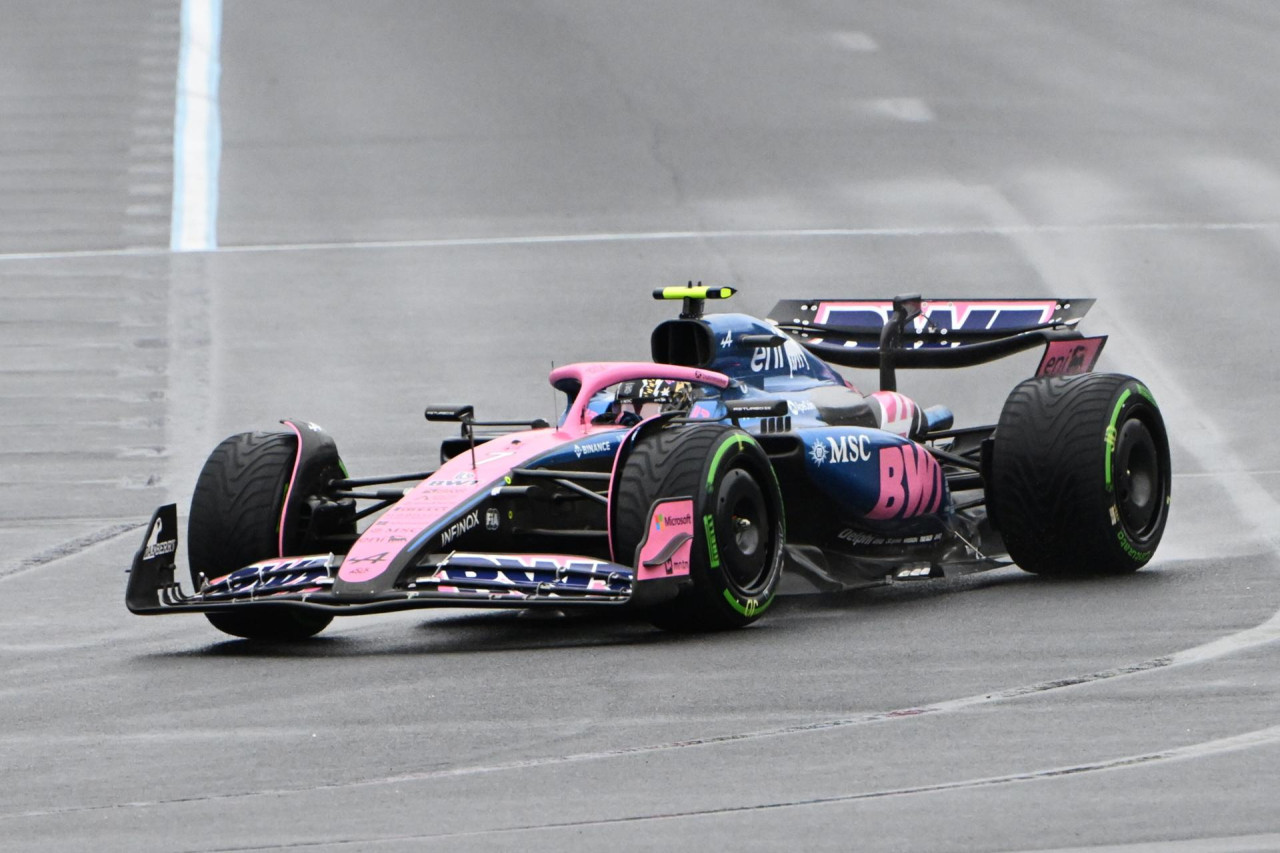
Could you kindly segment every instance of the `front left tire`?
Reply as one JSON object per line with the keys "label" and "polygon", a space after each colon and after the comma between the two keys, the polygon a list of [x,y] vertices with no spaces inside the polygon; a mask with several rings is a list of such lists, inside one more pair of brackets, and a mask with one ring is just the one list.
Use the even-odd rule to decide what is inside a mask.
{"label": "front left tire", "polygon": [[[286,495],[298,451],[298,439],[292,432],[245,432],[228,437],[212,451],[197,480],[189,515],[188,556],[193,583],[198,590],[203,579],[223,575],[254,562],[295,554],[309,533],[306,518],[291,518],[282,543],[281,531]],[[333,617],[286,607],[252,607],[240,612],[206,612],[210,624],[228,634],[248,639],[278,641],[300,640],[317,634],[329,624]],[[317,494],[329,480],[345,476],[335,449],[301,468],[294,486],[304,495]]]}
{"label": "front left tire", "polygon": [[785,532],[781,491],[768,458],[753,437],[740,430],[718,425],[667,428],[642,440],[627,458],[615,489],[614,555],[631,563],[645,535],[655,502],[685,497],[694,499],[694,539],[690,556],[690,583],[675,598],[650,607],[646,615],[658,628],[686,632],[740,628],[757,620],[774,600],[782,572]]}

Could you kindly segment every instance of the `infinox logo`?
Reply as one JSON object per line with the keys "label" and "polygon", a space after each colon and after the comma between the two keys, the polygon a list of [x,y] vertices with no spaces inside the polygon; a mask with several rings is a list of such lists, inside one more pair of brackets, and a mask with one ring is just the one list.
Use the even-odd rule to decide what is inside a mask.
{"label": "infinox logo", "polygon": [[445,546],[460,535],[473,529],[479,525],[480,521],[479,509],[471,511],[457,521],[452,524],[441,533],[441,547]]}

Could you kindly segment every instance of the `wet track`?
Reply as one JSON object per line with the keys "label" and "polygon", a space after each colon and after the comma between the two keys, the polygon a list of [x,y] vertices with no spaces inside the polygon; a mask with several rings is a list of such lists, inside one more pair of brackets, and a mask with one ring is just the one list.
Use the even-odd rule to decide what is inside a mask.
{"label": "wet track", "polygon": [[[218,252],[168,252],[178,3],[13,0],[0,38],[0,590],[0,850],[733,849],[1246,851],[1280,849],[1280,451],[1269,436],[1280,407],[1275,380],[1280,244],[1280,9],[1267,2],[667,3],[225,2],[222,38],[222,145]],[[672,638],[635,621],[460,611],[340,620],[313,642],[269,649],[224,638],[198,617],[138,619],[123,608],[124,572],[155,504],[187,501],[203,457],[223,435],[302,416],[332,431],[355,475],[421,469],[446,433],[421,422],[424,403],[474,402],[481,417],[549,417],[551,363],[646,356],[649,328],[671,310],[647,299],[651,288],[692,278],[741,288],[736,309],[763,314],[780,298],[897,294],[1097,297],[1085,329],[1112,335],[1100,367],[1142,376],[1162,405],[1174,443],[1174,508],[1164,545],[1149,569],[1115,581],[1047,582],[1011,569],[952,582],[783,601],[752,629],[724,635]],[[1033,367],[1033,356],[978,370],[901,379],[907,394],[952,406],[963,423],[993,418],[1009,386]]]}

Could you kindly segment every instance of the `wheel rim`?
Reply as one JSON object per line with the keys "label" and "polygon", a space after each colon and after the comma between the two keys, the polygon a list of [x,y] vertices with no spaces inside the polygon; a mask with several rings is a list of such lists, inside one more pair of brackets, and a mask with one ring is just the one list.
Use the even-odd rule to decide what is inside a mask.
{"label": "wheel rim", "polygon": [[752,474],[740,469],[733,469],[726,474],[718,489],[716,520],[717,537],[721,540],[721,556],[727,577],[739,590],[747,591],[756,586],[766,577],[770,562],[771,538],[769,509],[764,495]]}
{"label": "wheel rim", "polygon": [[1150,430],[1141,420],[1134,418],[1126,422],[1119,432],[1116,448],[1116,501],[1122,522],[1132,536],[1141,537],[1149,533],[1158,518],[1164,494],[1163,480],[1158,450]]}

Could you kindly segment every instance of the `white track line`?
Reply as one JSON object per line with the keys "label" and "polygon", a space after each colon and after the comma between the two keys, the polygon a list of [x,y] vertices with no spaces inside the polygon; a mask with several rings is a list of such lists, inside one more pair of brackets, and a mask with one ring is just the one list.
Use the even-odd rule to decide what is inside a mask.
{"label": "white track line", "polygon": [[1039,851],[1039,853],[1257,853],[1280,850],[1280,833],[1204,838],[1189,838],[1182,840],[1166,840],[1151,842],[1082,847],[1060,848]]}
{"label": "white track line", "polygon": [[[1022,772],[882,790],[854,792],[795,800],[785,800],[738,806],[577,821],[555,822],[447,833],[402,835],[363,838],[358,840],[317,842],[313,846],[341,844],[367,844],[374,841],[450,838],[495,835],[536,830],[579,828],[659,820],[687,819],[757,811],[836,805],[860,801],[973,789],[1014,783],[1042,781],[1095,772],[1127,769],[1174,761],[1197,759],[1280,744],[1280,725],[1228,737],[1157,751]],[[77,813],[151,808],[201,802],[282,796],[319,790],[344,789],[355,785],[338,784],[133,802],[99,806],[42,809],[0,816],[0,821],[37,818]],[[395,777],[395,784],[453,775],[446,772],[415,774]],[[248,847],[226,848],[238,850],[278,849],[270,846],[262,848]],[[311,846],[300,842],[290,848]]]}
{"label": "white track line", "polygon": [[[260,254],[329,251],[354,251],[545,245],[737,239],[796,239],[819,238],[852,239],[975,236],[1006,237],[1037,234],[1042,235],[1092,233],[1175,232],[1263,232],[1280,231],[1280,221],[1253,221],[1249,222],[1143,223],[1093,225],[1045,225],[873,228],[764,229],[752,230],[617,232],[386,241],[366,241],[268,244],[209,247],[206,251],[217,254]],[[0,253],[0,262],[147,257],[165,256],[172,250],[131,248],[111,250]]]}
{"label": "white track line", "polygon": [[221,137],[219,108],[221,0],[182,0],[180,52],[175,108],[173,152],[174,162],[170,246],[171,251],[209,251],[217,246],[216,236]]}

